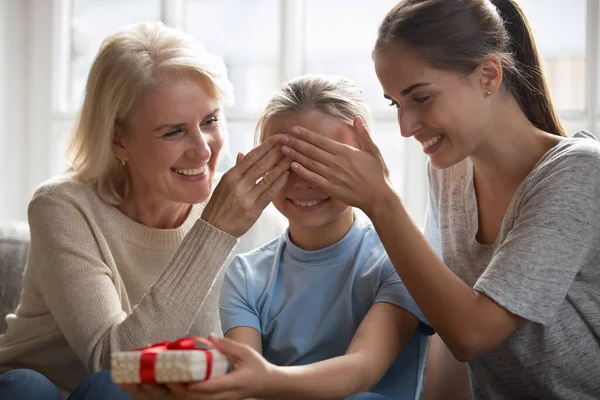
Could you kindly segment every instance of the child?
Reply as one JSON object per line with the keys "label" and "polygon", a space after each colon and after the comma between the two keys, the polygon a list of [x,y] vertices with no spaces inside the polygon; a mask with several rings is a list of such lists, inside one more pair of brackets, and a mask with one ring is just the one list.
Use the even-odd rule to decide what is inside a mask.
{"label": "child", "polygon": [[[252,346],[266,361],[249,365],[268,365],[253,372],[252,382],[241,394],[251,397],[343,398],[357,392],[371,391],[394,398],[415,399],[419,394],[427,340],[432,331],[400,280],[369,220],[364,216],[291,172],[286,185],[272,203],[290,221],[287,233],[258,249],[237,257],[226,272],[219,305],[222,325],[226,338]],[[317,132],[334,132],[330,138],[347,145],[359,147],[352,129],[354,118],[359,115],[368,123],[369,113],[359,89],[349,80],[307,75],[290,81],[271,99],[258,125],[259,143],[275,133],[286,133],[298,125]]]}

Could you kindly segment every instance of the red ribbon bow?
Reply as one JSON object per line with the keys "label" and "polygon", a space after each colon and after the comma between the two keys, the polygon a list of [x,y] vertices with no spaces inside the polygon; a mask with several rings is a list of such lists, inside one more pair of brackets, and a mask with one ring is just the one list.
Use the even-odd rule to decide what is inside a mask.
{"label": "red ribbon bow", "polygon": [[140,360],[140,378],[142,383],[156,383],[155,370],[156,360],[158,353],[170,350],[181,350],[204,351],[206,354],[206,371],[205,380],[209,379],[212,371],[213,357],[212,353],[209,349],[196,347],[198,342],[209,346],[220,352],[214,343],[210,340],[198,337],[184,337],[173,342],[165,341],[161,341],[139,350],[142,352]]}

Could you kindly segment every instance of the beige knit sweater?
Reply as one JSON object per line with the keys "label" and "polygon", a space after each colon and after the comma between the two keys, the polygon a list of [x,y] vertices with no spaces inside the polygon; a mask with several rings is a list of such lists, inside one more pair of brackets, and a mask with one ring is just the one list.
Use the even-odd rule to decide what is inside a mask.
{"label": "beige knit sweater", "polygon": [[[138,348],[159,340],[172,340],[189,334],[204,336],[220,328],[213,312],[202,308],[219,272],[236,243],[236,239],[198,218],[205,204],[195,205],[186,220],[179,228],[168,230],[153,229],[137,223],[101,199],[95,189],[63,177],[45,184],[37,190],[29,206],[28,214],[31,231],[31,244],[27,266],[24,275],[21,301],[16,313],[7,317],[8,331],[0,337],[0,372],[16,368],[32,368],[46,375],[65,393],[74,389],[89,373],[109,368],[111,352]],[[214,316],[209,320],[202,316],[208,312]]]}

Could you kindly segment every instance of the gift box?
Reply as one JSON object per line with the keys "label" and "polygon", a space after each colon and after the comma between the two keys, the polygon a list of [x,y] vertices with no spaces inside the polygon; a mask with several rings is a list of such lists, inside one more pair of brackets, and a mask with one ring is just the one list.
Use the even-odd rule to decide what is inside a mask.
{"label": "gift box", "polygon": [[116,352],[111,355],[111,376],[113,381],[118,384],[133,383],[180,383],[202,381],[226,374],[231,368],[231,361],[217,349],[212,342],[204,338],[192,337],[186,337],[173,342],[163,341],[139,350],[122,352]]}

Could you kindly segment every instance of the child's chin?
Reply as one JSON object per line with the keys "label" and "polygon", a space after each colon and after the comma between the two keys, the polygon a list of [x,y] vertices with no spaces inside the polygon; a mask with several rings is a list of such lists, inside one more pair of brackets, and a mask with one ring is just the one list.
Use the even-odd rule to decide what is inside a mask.
{"label": "child's chin", "polygon": [[330,220],[323,219],[322,217],[316,218],[312,218],[309,216],[304,218],[300,218],[293,221],[290,218],[290,222],[299,227],[303,229],[318,229],[323,227],[328,224]]}

